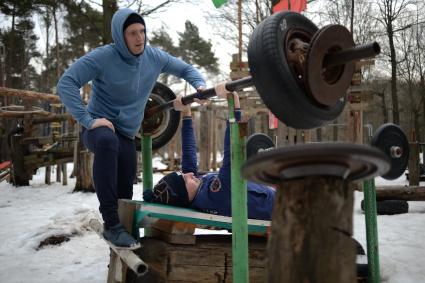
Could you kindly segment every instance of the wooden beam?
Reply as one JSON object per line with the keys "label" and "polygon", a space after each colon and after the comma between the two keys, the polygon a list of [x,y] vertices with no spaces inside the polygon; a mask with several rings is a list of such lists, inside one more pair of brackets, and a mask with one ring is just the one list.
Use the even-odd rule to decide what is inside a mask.
{"label": "wooden beam", "polygon": [[418,201],[425,201],[425,186],[408,186],[410,187],[402,186],[389,186],[391,187],[385,186],[387,187],[376,187],[376,200],[395,200]]}
{"label": "wooden beam", "polygon": [[22,112],[14,111],[1,111],[0,114],[0,118],[10,119],[23,118],[25,117],[25,115],[49,116],[51,113],[47,111],[42,111],[30,113],[25,113],[21,111]]}
{"label": "wooden beam", "polygon": [[59,96],[45,93],[41,93],[27,90],[13,89],[12,88],[0,87],[0,96],[13,97],[19,97],[23,99],[34,100],[48,101],[50,102],[59,103],[61,102]]}

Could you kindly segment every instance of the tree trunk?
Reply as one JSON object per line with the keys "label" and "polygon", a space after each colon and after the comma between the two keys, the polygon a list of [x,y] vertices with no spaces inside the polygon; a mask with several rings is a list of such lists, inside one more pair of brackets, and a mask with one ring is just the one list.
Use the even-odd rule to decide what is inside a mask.
{"label": "tree trunk", "polygon": [[397,68],[396,53],[394,43],[394,33],[392,25],[392,20],[388,20],[387,32],[389,40],[390,51],[391,65],[391,91],[392,105],[393,123],[397,124],[398,125],[400,124],[399,109],[398,97],[397,92]]}
{"label": "tree trunk", "polygon": [[103,27],[102,40],[104,45],[108,44],[112,42],[111,27],[111,23],[113,14],[117,11],[117,1],[115,0],[104,0],[102,1],[103,13]]}
{"label": "tree trunk", "polygon": [[45,67],[46,74],[44,84],[45,82],[45,88],[46,90],[49,88],[50,84],[48,72],[49,66],[49,45],[50,47],[49,35],[51,23],[50,13],[49,8],[46,8],[46,14],[44,18],[43,18],[45,26],[45,33],[46,41],[45,50],[46,54]]}
{"label": "tree trunk", "polygon": [[52,12],[54,21],[55,35],[55,42],[56,46],[55,50],[56,54],[56,79],[59,80],[60,76],[60,65],[59,46],[58,27],[57,13],[56,15],[57,9],[56,5],[52,7],[53,11]]}

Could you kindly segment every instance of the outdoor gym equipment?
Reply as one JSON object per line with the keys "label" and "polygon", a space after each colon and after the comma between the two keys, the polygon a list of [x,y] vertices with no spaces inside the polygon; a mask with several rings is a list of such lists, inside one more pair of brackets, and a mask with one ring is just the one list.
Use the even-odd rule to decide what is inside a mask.
{"label": "outdoor gym equipment", "polygon": [[[312,22],[302,15],[294,12],[279,12],[267,18],[257,26],[250,39],[248,49],[248,57],[251,76],[226,83],[226,89],[230,92],[241,90],[248,87],[255,87],[265,104],[277,118],[290,127],[301,129],[308,129],[321,126],[336,119],[342,113],[346,100],[346,91],[350,84],[355,68],[355,61],[375,56],[380,53],[380,45],[376,42],[359,45],[354,44],[351,34],[345,27],[338,25],[329,25],[319,30]],[[157,134],[153,139],[153,147],[156,143],[155,139],[160,139],[162,131],[169,131],[164,128],[157,130],[157,125],[165,125],[160,120],[168,115],[162,112],[172,112],[173,100],[165,102],[152,103],[147,105],[142,128],[142,135]],[[214,88],[208,88],[199,93],[195,93],[181,98],[184,105],[194,102],[194,98],[205,99],[216,95]],[[173,118],[179,121],[178,116],[169,115],[169,123]]]}
{"label": "outdoor gym equipment", "polygon": [[[379,150],[386,155],[391,164],[389,171],[381,176],[384,178],[390,180],[395,179],[402,175],[406,170],[409,157],[409,144],[406,136],[398,125],[388,123],[379,127],[372,138],[371,145]],[[380,282],[379,246],[378,242],[377,215],[377,208],[375,182],[373,178],[364,181],[363,185],[364,201],[363,203],[365,214],[367,245],[367,253],[369,272],[369,281],[373,283]],[[398,204],[388,204],[388,206]]]}

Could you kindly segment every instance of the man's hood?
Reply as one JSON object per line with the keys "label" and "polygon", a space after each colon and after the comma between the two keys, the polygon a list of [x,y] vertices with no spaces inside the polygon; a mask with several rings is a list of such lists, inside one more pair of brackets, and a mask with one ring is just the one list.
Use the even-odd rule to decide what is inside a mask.
{"label": "man's hood", "polygon": [[[135,14],[140,17],[146,29],[146,25],[143,17],[131,9],[127,8],[123,8],[125,9],[121,9],[114,13],[112,20],[111,26],[112,36],[114,43],[119,53],[126,59],[130,60],[135,59],[141,55],[133,55],[129,50],[125,42],[123,27],[126,20],[131,14]],[[145,48],[147,39],[145,32]]]}

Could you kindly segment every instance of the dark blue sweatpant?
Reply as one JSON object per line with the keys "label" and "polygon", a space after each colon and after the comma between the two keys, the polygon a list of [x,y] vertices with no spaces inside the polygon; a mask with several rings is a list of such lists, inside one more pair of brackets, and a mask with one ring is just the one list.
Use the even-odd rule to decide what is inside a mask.
{"label": "dark blue sweatpant", "polygon": [[107,127],[100,127],[90,130],[83,129],[82,138],[84,144],[90,151],[94,153],[93,174],[93,178],[95,189],[100,205],[99,209],[106,226],[110,227],[119,223],[119,219],[117,210],[118,206],[118,199],[131,199],[133,195],[133,184],[136,173],[136,150],[134,140],[133,140],[113,131]]}

